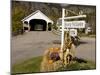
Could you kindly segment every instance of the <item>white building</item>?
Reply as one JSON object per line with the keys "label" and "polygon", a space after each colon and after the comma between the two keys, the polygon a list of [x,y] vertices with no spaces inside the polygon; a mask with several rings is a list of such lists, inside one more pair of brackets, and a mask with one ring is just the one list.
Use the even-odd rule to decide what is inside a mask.
{"label": "white building", "polygon": [[51,30],[51,26],[53,23],[54,22],[39,10],[38,10],[34,12],[20,21],[24,22],[23,23],[23,29],[26,31],[34,31],[39,30],[46,31]]}

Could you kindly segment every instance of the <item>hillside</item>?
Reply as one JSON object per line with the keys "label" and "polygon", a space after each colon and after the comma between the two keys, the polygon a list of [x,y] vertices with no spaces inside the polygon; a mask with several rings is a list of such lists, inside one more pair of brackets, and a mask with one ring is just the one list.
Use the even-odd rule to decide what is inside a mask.
{"label": "hillside", "polygon": [[[21,20],[25,17],[37,10],[39,10],[43,12],[45,14],[51,19],[54,21],[54,26],[55,26],[57,19],[61,17],[62,9],[63,5],[67,10],[70,10],[76,12],[78,14],[81,9],[84,13],[82,13],[87,15],[86,22],[90,24],[93,30],[93,33],[95,33],[96,23],[95,18],[96,20],[96,11],[95,6],[91,6],[93,7],[89,6],[74,5],[65,4],[67,5],[63,4],[48,3],[33,2],[16,1],[12,1],[12,13],[11,11],[12,19],[12,33],[19,33],[19,29],[20,30],[22,29],[22,25]],[[72,13],[68,13],[67,16],[69,16],[73,15]]]}

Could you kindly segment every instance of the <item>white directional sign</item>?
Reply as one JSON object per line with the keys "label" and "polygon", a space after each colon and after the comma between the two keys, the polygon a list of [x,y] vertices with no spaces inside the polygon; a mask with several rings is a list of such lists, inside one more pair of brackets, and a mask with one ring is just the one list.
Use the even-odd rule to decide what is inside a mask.
{"label": "white directional sign", "polygon": [[85,21],[68,21],[67,22],[66,21],[64,25],[66,25],[63,27],[68,28],[85,28]]}
{"label": "white directional sign", "polygon": [[[79,15],[77,16],[65,17],[62,19],[73,19],[86,17],[86,15]],[[61,19],[63,18],[58,18]]]}
{"label": "white directional sign", "polygon": [[69,31],[70,36],[77,36],[77,29],[70,29],[70,33]]}

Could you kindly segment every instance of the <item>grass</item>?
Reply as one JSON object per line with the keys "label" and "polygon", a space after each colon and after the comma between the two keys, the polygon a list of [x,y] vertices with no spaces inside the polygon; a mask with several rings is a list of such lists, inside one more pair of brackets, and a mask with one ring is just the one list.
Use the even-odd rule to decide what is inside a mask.
{"label": "grass", "polygon": [[89,70],[96,69],[96,64],[94,62],[90,61],[82,60],[84,59],[75,58],[75,60],[74,60],[68,65],[64,67],[59,68],[58,71],[69,71],[82,70]]}
{"label": "grass", "polygon": [[13,65],[12,68],[12,74],[19,73],[26,73],[39,72],[40,70],[40,65],[42,60],[42,56],[38,56],[40,57],[35,57],[26,61],[25,61],[22,63]]}
{"label": "grass", "polygon": [[[25,62],[18,64],[14,64],[16,65],[12,66],[12,74],[14,75],[20,73],[33,73],[40,72],[40,65],[42,60],[42,56],[38,56],[40,57],[35,57],[26,61],[23,61]],[[94,62],[83,60],[84,59],[75,58],[70,64],[64,67],[62,67],[56,70],[59,71],[69,71],[82,70],[88,70],[95,69],[96,68],[96,64]]]}

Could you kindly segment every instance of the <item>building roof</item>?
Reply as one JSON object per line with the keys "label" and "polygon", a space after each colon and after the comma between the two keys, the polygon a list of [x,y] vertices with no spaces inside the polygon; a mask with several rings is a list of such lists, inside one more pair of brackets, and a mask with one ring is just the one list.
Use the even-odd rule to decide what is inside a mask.
{"label": "building roof", "polygon": [[[29,15],[29,16],[26,17],[20,21],[27,21],[28,20],[28,21],[32,19],[35,19],[36,18],[36,19],[43,19],[49,22],[53,23],[53,21],[44,14],[40,10],[38,10]],[[28,19],[30,19],[28,20]]]}

